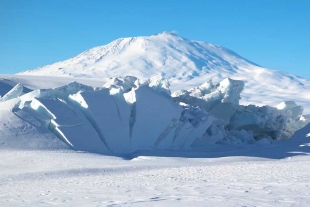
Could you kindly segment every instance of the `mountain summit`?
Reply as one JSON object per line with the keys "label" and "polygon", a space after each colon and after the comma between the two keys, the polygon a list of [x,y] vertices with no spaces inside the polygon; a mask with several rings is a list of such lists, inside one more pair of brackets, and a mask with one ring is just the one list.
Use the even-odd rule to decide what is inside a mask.
{"label": "mountain summit", "polygon": [[[181,37],[173,33],[165,32],[150,36],[122,38],[116,40],[106,45],[93,48],[86,51],[70,59],[35,69],[19,73],[23,75],[40,75],[84,77],[109,78],[111,77],[129,75],[142,79],[149,78],[156,75],[159,75],[170,80],[172,90],[197,86],[211,79],[216,83],[227,77],[238,80],[243,80],[246,85],[244,93],[242,94],[243,104],[255,103],[256,104],[266,104],[275,105],[283,100],[296,100],[301,104],[308,104],[310,95],[310,81],[306,79],[282,72],[264,68],[247,60],[234,52],[226,48],[201,41],[191,40]],[[269,97],[278,97],[269,101]],[[300,93],[303,94],[301,98]]]}
{"label": "mountain summit", "polygon": [[186,39],[179,36],[173,33],[164,32],[156,35],[139,37],[121,38],[114,41],[106,45],[93,48],[82,53],[70,59],[60,62],[24,72],[22,74],[47,75],[66,75],[78,77],[112,77],[126,74],[141,78],[145,78],[159,74],[166,78],[187,81],[207,73],[220,70],[229,73],[235,73],[240,70],[245,71],[258,67],[257,66],[241,57],[229,49],[208,43]]}

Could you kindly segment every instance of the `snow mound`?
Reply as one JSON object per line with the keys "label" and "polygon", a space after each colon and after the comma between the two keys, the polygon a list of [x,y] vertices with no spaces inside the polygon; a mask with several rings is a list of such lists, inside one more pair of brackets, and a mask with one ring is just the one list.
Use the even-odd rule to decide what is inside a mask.
{"label": "snow mound", "polygon": [[31,114],[24,110],[20,110],[15,112],[4,110],[0,110],[0,150],[9,148],[14,149],[31,149],[35,150],[42,149],[47,149],[51,150],[60,149],[70,149],[65,143],[60,140],[44,126]]}
{"label": "snow mound", "polygon": [[[260,140],[278,140],[287,139],[310,121],[309,116],[303,114],[303,108],[291,101],[286,101],[275,107],[266,106],[260,107],[252,105],[242,107],[239,103],[244,85],[243,81],[226,78],[215,85],[210,81],[192,89],[177,91],[171,95],[169,81],[160,75],[147,80],[141,81],[135,77],[130,76],[111,78],[103,87],[95,89],[89,86],[74,82],[52,89],[39,89],[24,94],[22,85],[18,84],[7,92],[2,98],[0,104],[0,127],[3,146],[8,146],[15,141],[19,147],[28,139],[36,143],[44,144],[48,147],[63,147],[63,143],[75,150],[107,154],[123,155],[142,150],[194,150],[212,144],[253,144]],[[53,144],[45,144],[49,140]],[[12,133],[15,129],[18,133]],[[32,139],[28,137],[33,134]],[[8,121],[4,117],[9,117]]]}

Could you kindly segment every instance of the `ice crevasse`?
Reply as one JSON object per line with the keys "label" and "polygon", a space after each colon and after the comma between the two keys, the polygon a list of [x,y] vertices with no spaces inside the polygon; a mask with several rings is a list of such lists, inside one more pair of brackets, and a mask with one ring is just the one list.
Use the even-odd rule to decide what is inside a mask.
{"label": "ice crevasse", "polygon": [[[215,84],[209,81],[197,87],[186,90],[177,91],[171,94],[168,81],[158,76],[143,82],[133,76],[111,78],[102,88],[94,88],[75,82],[59,87],[51,89],[40,89],[32,91],[19,84],[2,94],[0,101],[0,123],[8,113],[14,114],[22,121],[33,127],[41,127],[53,136],[75,150],[109,154],[127,154],[142,150],[193,150],[198,147],[202,147],[212,144],[238,144],[242,143],[251,144],[263,139],[269,141],[287,139],[296,131],[309,123],[309,116],[302,114],[303,108],[292,101],[285,101],[275,107],[267,106],[258,107],[253,105],[245,106],[239,105],[240,95],[244,87],[244,82],[227,78],[220,82]],[[39,135],[40,130],[36,130]],[[14,139],[13,135],[10,139]]]}

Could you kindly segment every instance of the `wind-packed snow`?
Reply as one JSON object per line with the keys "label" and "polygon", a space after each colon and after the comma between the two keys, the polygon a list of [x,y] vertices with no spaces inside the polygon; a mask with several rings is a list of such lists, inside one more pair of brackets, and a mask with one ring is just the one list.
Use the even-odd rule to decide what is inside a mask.
{"label": "wind-packed snow", "polygon": [[261,144],[242,146],[229,146],[218,148],[212,147],[208,151],[184,152],[141,153],[129,158],[110,157],[89,153],[81,153],[62,150],[31,150],[9,149],[5,148],[0,150],[0,186],[0,206],[117,206],[131,206],[135,207],[156,206],[186,207],[191,206],[221,206],[225,207],[240,206],[259,206],[266,207],[275,206],[292,207],[297,206],[306,207],[310,205],[310,193],[309,189],[310,165],[309,157],[310,149],[309,137],[306,137],[310,130],[308,126],[302,130],[298,131],[291,139],[272,144]]}
{"label": "wind-packed snow", "polygon": [[[105,81],[111,78],[119,76],[133,76],[145,81],[145,80],[158,75],[169,80],[172,92],[183,89],[187,89],[198,86],[209,80],[216,84],[226,78],[243,81],[245,85],[245,89],[242,94],[241,104],[245,105],[252,104],[261,106],[266,105],[275,106],[284,100],[296,101],[300,105],[304,106],[306,112],[310,114],[310,80],[290,74],[265,68],[247,60],[227,48],[204,42],[184,38],[172,33],[164,32],[156,35],[136,37],[122,38],[116,40],[106,45],[93,48],[86,51],[70,59],[35,69],[19,73],[23,75],[75,77],[83,77],[100,78]],[[41,82],[39,77],[37,80],[37,84],[33,81],[29,81],[32,77],[17,76],[18,82],[33,88],[35,85],[50,84]],[[51,82],[56,82],[61,81],[56,78]]]}

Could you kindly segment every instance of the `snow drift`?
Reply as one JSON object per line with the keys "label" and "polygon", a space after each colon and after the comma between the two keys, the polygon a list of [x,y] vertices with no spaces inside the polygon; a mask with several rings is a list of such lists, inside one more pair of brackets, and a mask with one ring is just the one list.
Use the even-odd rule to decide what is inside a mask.
{"label": "snow drift", "polygon": [[[277,107],[264,106],[260,107],[252,105],[242,106],[239,102],[244,85],[242,81],[227,78],[216,84],[210,81],[192,89],[177,91],[171,94],[168,81],[159,76],[143,81],[131,76],[111,78],[102,88],[94,88],[75,82],[59,87],[51,89],[40,89],[26,92],[23,86],[19,84],[7,91],[0,100],[0,123],[1,141],[3,145],[11,146],[12,140],[21,140],[28,143],[34,140],[28,137],[40,137],[39,145],[56,146],[61,148],[65,147],[62,143],[71,148],[77,150],[107,154],[126,154],[141,150],[190,150],[212,144],[225,144],[254,143],[259,140],[267,141],[287,139],[296,131],[309,123],[309,116],[302,115],[303,108],[290,101],[282,102]],[[19,123],[20,128],[27,133],[14,133],[11,129],[16,128],[15,123]]]}

